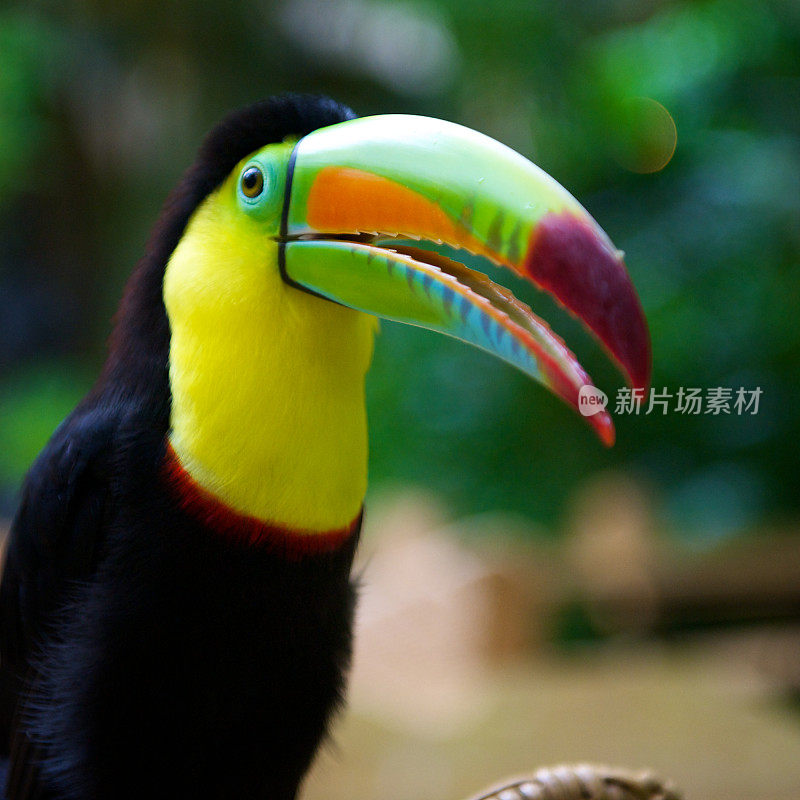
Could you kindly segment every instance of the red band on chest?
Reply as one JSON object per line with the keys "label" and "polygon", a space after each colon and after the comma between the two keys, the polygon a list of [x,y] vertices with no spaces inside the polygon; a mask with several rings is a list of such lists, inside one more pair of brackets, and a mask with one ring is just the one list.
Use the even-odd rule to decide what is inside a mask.
{"label": "red band on chest", "polygon": [[308,555],[333,552],[358,533],[361,523],[361,514],[344,528],[323,532],[291,528],[266,522],[254,517],[233,510],[209,492],[198,485],[181,464],[170,444],[168,442],[163,469],[168,485],[178,500],[182,509],[207,528],[228,539],[252,546],[258,546],[279,552],[292,559],[298,559]]}

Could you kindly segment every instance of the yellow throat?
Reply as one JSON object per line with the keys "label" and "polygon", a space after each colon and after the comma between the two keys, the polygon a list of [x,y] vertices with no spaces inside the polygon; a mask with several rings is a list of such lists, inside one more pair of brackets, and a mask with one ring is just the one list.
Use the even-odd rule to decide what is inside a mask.
{"label": "yellow throat", "polygon": [[366,489],[368,448],[364,380],[371,358],[376,319],[367,315],[312,296],[284,284],[277,267],[277,245],[253,220],[237,211],[234,182],[231,177],[197,208],[168,264],[164,280],[164,298],[171,329],[169,372],[172,398],[170,442],[182,465],[197,483],[234,510],[281,526],[323,532],[347,526],[359,513]]}

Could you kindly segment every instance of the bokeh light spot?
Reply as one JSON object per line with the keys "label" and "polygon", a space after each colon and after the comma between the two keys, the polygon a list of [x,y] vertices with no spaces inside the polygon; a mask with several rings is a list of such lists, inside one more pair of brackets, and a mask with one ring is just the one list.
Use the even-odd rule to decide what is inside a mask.
{"label": "bokeh light spot", "polygon": [[670,161],[675,151],[677,142],[677,130],[676,125],[670,113],[662,104],[651,98],[643,97],[632,97],[625,100],[620,104],[616,140],[614,144],[614,156],[618,163],[627,170],[638,173],[652,173],[663,169]]}

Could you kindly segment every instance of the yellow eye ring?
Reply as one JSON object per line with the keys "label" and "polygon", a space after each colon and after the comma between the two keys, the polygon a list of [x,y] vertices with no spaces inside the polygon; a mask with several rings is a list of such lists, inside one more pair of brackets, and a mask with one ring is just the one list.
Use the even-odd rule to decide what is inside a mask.
{"label": "yellow eye ring", "polygon": [[262,171],[258,167],[250,166],[242,172],[241,181],[241,190],[245,197],[252,199],[256,198],[264,191],[264,177]]}

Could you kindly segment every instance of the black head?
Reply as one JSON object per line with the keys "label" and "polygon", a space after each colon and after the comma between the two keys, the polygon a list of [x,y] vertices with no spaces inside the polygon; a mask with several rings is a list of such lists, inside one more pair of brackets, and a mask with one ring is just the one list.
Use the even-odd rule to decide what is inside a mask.
{"label": "black head", "polygon": [[221,183],[240,160],[268,144],[281,142],[288,137],[301,137],[317,129],[354,118],[353,110],[326,97],[313,95],[285,94],[272,97],[231,113],[215,126],[202,143],[196,158],[167,199],[149,238],[145,254],[128,282],[110,342],[110,354],[102,375],[91,396],[122,402],[132,399],[138,404],[142,404],[166,426],[169,414],[168,358],[169,346],[169,326],[162,296],[162,284],[165,267],[179,241],[194,210]]}

